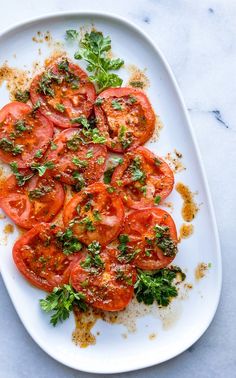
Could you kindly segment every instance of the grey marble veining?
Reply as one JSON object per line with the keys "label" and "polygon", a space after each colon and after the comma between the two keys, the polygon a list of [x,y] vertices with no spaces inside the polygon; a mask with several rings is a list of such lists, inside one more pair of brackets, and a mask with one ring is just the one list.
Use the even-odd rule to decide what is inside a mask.
{"label": "grey marble veining", "polygon": [[[115,2],[107,0],[76,0],[42,0],[38,1],[28,0],[10,0],[6,2],[1,0],[0,31],[12,24],[42,14],[67,10],[97,10],[115,13],[133,21],[149,34],[162,50],[174,72],[183,94],[194,128],[202,155],[214,203],[221,241],[223,260],[223,288],[220,304],[215,317],[209,328],[197,343],[179,356],[161,365],[130,373],[120,374],[121,377],[146,377],[185,378],[189,377],[214,378],[223,377],[232,378],[236,377],[236,301],[235,293],[236,281],[235,269],[236,263],[235,245],[236,203],[235,198],[236,176],[236,77],[235,73],[236,59],[236,1],[206,0],[202,1],[186,0],[120,0]],[[12,305],[1,280],[0,282],[0,378],[26,378],[30,377],[45,378],[54,378],[91,377],[95,375],[78,372],[63,366],[46,355],[32,340],[23,327]]]}

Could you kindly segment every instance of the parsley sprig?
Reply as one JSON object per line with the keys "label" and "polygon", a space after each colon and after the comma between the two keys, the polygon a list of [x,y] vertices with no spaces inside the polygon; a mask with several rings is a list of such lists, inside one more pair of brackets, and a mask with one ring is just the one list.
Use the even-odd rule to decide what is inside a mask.
{"label": "parsley sprig", "polygon": [[85,299],[85,295],[79,292],[75,292],[71,285],[66,285],[54,288],[53,292],[47,295],[46,299],[40,299],[40,306],[42,310],[48,313],[51,312],[53,313],[51,317],[50,323],[55,326],[59,323],[57,322],[62,322],[68,318],[69,318],[70,314],[73,309],[73,306],[78,306],[82,311],[86,311],[87,306],[84,300]]}
{"label": "parsley sprig", "polygon": [[[180,268],[176,267],[171,268],[167,268],[161,269],[153,273],[138,270],[137,280],[134,286],[135,290],[136,297],[139,302],[143,302],[148,305],[153,304],[155,300],[159,306],[167,306],[170,302],[172,298],[177,296],[178,292],[173,282],[176,277],[177,273],[181,272]],[[182,280],[185,280],[185,275],[182,275]]]}
{"label": "parsley sprig", "polygon": [[[94,31],[94,30],[89,33],[85,33],[84,37],[80,40],[79,45],[79,50],[74,54],[75,59],[81,59],[85,60],[88,64],[86,69],[93,74],[89,76],[90,80],[96,85],[98,93],[109,87],[120,87],[123,81],[118,75],[110,71],[117,70],[123,66],[124,62],[123,60],[119,58],[113,59],[109,58],[107,53],[111,50],[111,40],[109,36],[104,37],[102,32]],[[78,40],[79,34],[74,30],[66,30],[66,40]]]}
{"label": "parsley sprig", "polygon": [[27,181],[33,177],[33,173],[27,175],[23,175],[23,174],[19,172],[18,167],[18,166],[17,162],[13,162],[9,164],[12,171],[16,178],[18,186],[24,186],[24,185]]}

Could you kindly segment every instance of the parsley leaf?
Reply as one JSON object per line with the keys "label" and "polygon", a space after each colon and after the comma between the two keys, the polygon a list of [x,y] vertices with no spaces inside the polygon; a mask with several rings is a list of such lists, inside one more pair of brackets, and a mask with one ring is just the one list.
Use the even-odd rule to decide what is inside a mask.
{"label": "parsley leaf", "polygon": [[159,306],[167,306],[170,302],[171,298],[176,297],[178,294],[177,290],[173,283],[177,273],[175,269],[168,268],[164,268],[153,273],[138,270],[137,280],[134,286],[135,290],[136,297],[139,302],[143,302],[148,305],[152,305],[155,300]]}
{"label": "parsley leaf", "polygon": [[67,40],[71,40],[72,41],[77,39],[79,35],[79,34],[76,30],[72,29],[68,30],[66,30],[66,38]]}
{"label": "parsley leaf", "polygon": [[88,251],[88,255],[87,255],[85,260],[80,263],[81,267],[85,269],[95,273],[99,269],[104,268],[104,263],[100,256],[101,246],[99,242],[95,241],[92,242],[92,243],[88,245],[87,249]]}
{"label": "parsley leaf", "polygon": [[119,101],[117,100],[112,100],[111,105],[112,103],[112,108],[116,110],[122,110],[122,107]]}
{"label": "parsley leaf", "polygon": [[59,323],[57,322],[62,322],[68,318],[69,318],[70,314],[73,309],[73,306],[78,306],[82,311],[86,311],[87,307],[84,301],[85,297],[83,293],[79,292],[75,292],[71,285],[66,285],[66,284],[61,287],[55,287],[52,293],[48,294],[45,299],[40,299],[40,306],[43,311],[47,312],[51,312],[53,313],[51,317],[50,323],[55,326]]}
{"label": "parsley leaf", "polygon": [[76,236],[74,236],[73,231],[70,229],[72,228],[67,228],[64,232],[60,231],[56,233],[57,242],[61,245],[63,252],[65,255],[69,255],[77,252],[81,250],[82,246],[81,242],[78,240]]}
{"label": "parsley leaf", "polygon": [[21,90],[17,90],[15,94],[14,95],[15,99],[20,102],[26,103],[29,99],[30,98],[30,94],[28,90],[23,91]]}
{"label": "parsley leaf", "polygon": [[90,80],[94,82],[97,87],[98,93],[105,89],[109,87],[120,87],[123,81],[118,75],[108,72],[114,70],[118,70],[125,62],[121,59],[111,59],[107,56],[107,52],[111,50],[111,40],[109,36],[105,37],[103,36],[102,32],[92,31],[89,34],[88,31],[80,41],[80,47],[78,51],[74,54],[75,59],[83,59],[88,62],[87,69],[90,72],[94,74],[90,76]]}
{"label": "parsley leaf", "polygon": [[40,198],[45,195],[51,192],[52,191],[52,187],[48,186],[41,186],[37,188],[28,192],[30,193],[28,194],[30,199],[35,199]]}
{"label": "parsley leaf", "polygon": [[146,177],[145,172],[141,170],[141,160],[139,156],[136,156],[133,160],[130,166],[130,168],[132,172],[132,180],[134,181],[138,181],[144,184],[144,181]]}
{"label": "parsley leaf", "polygon": [[27,180],[28,182],[28,180],[33,177],[33,173],[25,176],[21,173],[19,172],[18,168],[18,164],[15,162],[11,162],[10,165],[12,171],[16,178],[18,186],[23,186]]}
{"label": "parsley leaf", "polygon": [[43,164],[41,166],[40,163],[34,163],[31,165],[31,169],[33,170],[37,170],[40,177],[44,175],[47,169],[53,169],[54,167],[54,163],[52,161],[48,161]]}
{"label": "parsley leaf", "polygon": [[24,149],[23,145],[14,144],[13,142],[8,139],[4,137],[5,138],[0,139],[0,149],[1,149],[6,152],[9,152],[14,156],[21,154],[24,150]]}

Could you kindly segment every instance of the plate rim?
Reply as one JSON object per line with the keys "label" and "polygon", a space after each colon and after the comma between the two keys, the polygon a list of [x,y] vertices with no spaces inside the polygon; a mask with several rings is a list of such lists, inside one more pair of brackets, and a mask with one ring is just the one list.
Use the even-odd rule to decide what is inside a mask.
{"label": "plate rim", "polygon": [[135,364],[126,368],[116,368],[108,370],[104,369],[93,369],[92,366],[87,369],[78,367],[59,357],[45,347],[35,335],[29,330],[14,304],[14,301],[8,289],[8,285],[4,270],[0,272],[5,286],[14,308],[21,321],[29,335],[40,348],[56,361],[76,370],[90,373],[103,374],[107,374],[122,373],[142,369],[163,363],[181,354],[196,342],[206,331],[210,325],[216,313],[220,300],[222,288],[222,258],[220,242],[215,214],[211,195],[205,170],[200,152],[189,114],[181,92],[175,77],[165,57],[157,44],[152,41],[151,37],[136,24],[124,17],[111,12],[107,12],[86,10],[80,11],[66,11],[46,13],[37,17],[32,17],[13,24],[8,28],[3,29],[0,34],[0,41],[9,34],[25,27],[30,26],[39,22],[51,19],[59,19],[64,16],[68,17],[98,17],[113,20],[124,24],[136,33],[141,35],[145,41],[151,46],[159,57],[163,65],[167,72],[171,82],[174,88],[187,123],[190,135],[195,151],[205,189],[207,201],[209,208],[209,214],[212,224],[214,240],[216,244],[216,252],[218,264],[217,281],[218,291],[214,309],[209,317],[207,325],[199,331],[189,345],[186,345],[168,356],[157,362],[154,359],[146,363],[137,361]]}

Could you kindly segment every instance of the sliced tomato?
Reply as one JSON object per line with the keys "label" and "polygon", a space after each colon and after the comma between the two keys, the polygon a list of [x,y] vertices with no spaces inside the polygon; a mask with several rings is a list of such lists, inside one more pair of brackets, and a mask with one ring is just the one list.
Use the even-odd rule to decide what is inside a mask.
{"label": "sliced tomato", "polygon": [[63,253],[61,249],[56,236],[59,231],[62,229],[58,227],[53,227],[49,224],[41,223],[35,226],[18,240],[16,242],[13,248],[13,259],[18,269],[25,278],[33,285],[45,291],[52,291],[54,287],[60,286],[69,282],[70,273],[73,266],[78,260],[81,254],[77,253],[68,256]]}
{"label": "sliced tomato", "polygon": [[90,82],[86,73],[78,66],[69,61],[66,57],[61,57],[49,65],[43,73],[35,77],[31,84],[30,95],[33,105],[40,101],[40,112],[57,126],[64,128],[74,127],[71,121],[73,118],[77,118],[83,115],[87,118],[90,114],[92,110],[94,101],[96,97],[96,93],[94,85]]}
{"label": "sliced tomato", "polygon": [[15,178],[13,175],[7,179],[3,188],[1,188],[0,195],[0,206],[9,217],[18,225],[23,228],[28,229],[40,222],[50,222],[57,214],[64,204],[64,191],[62,185],[58,182],[49,177],[43,177],[33,176],[24,186],[19,187]]}
{"label": "sliced tomato", "polygon": [[9,163],[14,161],[18,164],[18,168],[27,168],[33,160],[37,159],[37,153],[39,154],[38,157],[42,157],[48,146],[50,140],[53,134],[53,127],[51,122],[37,111],[32,112],[32,108],[26,104],[18,102],[11,102],[3,107],[0,111],[0,159],[6,163]]}
{"label": "sliced tomato", "polygon": [[98,144],[83,144],[80,140],[80,134],[78,129],[71,129],[65,130],[57,135],[51,144],[47,157],[47,160],[52,161],[55,166],[53,173],[59,180],[67,184],[76,185],[78,182],[82,184],[87,185],[99,180],[104,171],[106,162],[107,154],[106,146]]}
{"label": "sliced tomato", "polygon": [[71,283],[75,290],[82,292],[85,296],[86,302],[96,308],[106,311],[119,311],[124,309],[132,299],[134,290],[134,284],[136,280],[136,273],[135,269],[132,265],[121,263],[117,258],[119,252],[115,249],[111,249],[107,248],[101,251],[100,256],[103,266],[97,269],[92,266],[92,269],[83,267],[87,256],[85,254],[83,257],[73,268],[71,272]]}
{"label": "sliced tomato", "polygon": [[157,204],[168,196],[172,190],[174,185],[174,176],[172,171],[165,161],[155,155],[145,147],[138,147],[138,148],[129,152],[124,156],[123,163],[117,166],[112,176],[111,185],[117,188],[126,206],[135,209],[145,208]]}
{"label": "sliced tomato", "polygon": [[135,211],[126,217],[124,227],[122,233],[128,236],[127,250],[131,249],[136,255],[133,261],[136,266],[145,270],[154,270],[163,268],[170,264],[174,258],[177,252],[177,234],[175,224],[169,213],[161,209],[155,207],[151,208]]}
{"label": "sliced tomato", "polygon": [[64,209],[63,220],[66,226],[70,224],[75,235],[84,243],[88,245],[94,240],[98,241],[101,245],[106,245],[118,236],[122,226],[124,217],[124,207],[121,199],[113,193],[111,194],[107,192],[107,187],[101,183],[94,183],[89,186],[73,197]]}
{"label": "sliced tomato", "polygon": [[123,152],[143,144],[152,136],[155,126],[155,115],[151,105],[145,93],[140,90],[129,88],[110,88],[99,94],[95,104],[95,114],[97,123],[97,127],[100,131],[102,135],[106,137],[107,142],[106,143],[109,149],[116,152]]}

